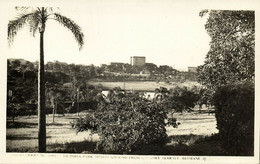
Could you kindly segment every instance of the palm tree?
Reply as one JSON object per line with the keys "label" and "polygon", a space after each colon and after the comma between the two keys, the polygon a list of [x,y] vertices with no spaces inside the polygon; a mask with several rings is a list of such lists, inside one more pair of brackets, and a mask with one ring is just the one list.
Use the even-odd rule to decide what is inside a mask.
{"label": "palm tree", "polygon": [[36,32],[39,31],[40,35],[40,57],[38,71],[38,131],[38,152],[46,152],[46,128],[45,107],[45,89],[44,66],[44,34],[47,20],[55,20],[65,27],[69,29],[73,34],[79,46],[80,51],[84,43],[84,36],[82,32],[80,27],[75,22],[68,18],[57,13],[53,12],[52,8],[43,7],[39,8],[39,7],[35,9],[28,12],[29,8],[21,7],[23,8],[18,8],[18,11],[21,11],[21,14],[14,20],[9,21],[8,26],[8,36],[9,46],[13,41],[14,37],[16,36],[17,32],[27,24],[30,27],[30,31],[34,37]]}

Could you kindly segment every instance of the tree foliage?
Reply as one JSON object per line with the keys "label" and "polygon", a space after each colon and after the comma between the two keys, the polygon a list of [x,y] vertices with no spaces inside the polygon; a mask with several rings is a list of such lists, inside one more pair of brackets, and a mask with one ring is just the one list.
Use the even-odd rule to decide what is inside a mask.
{"label": "tree foliage", "polygon": [[192,90],[187,88],[188,87],[178,87],[178,86],[176,87],[170,91],[171,93],[170,99],[171,99],[173,103],[172,102],[172,107],[178,112],[183,112],[185,110],[189,111],[193,109],[198,99],[198,94],[197,94],[193,91]]}
{"label": "tree foliage", "polygon": [[140,148],[145,145],[154,144],[164,145],[167,140],[167,136],[165,127],[166,125],[165,120],[167,117],[167,112],[165,111],[164,104],[159,102],[153,101],[149,101],[141,97],[137,94],[120,92],[118,89],[114,89],[110,94],[105,100],[102,95],[98,95],[97,97],[99,104],[97,110],[91,114],[88,114],[85,118],[81,118],[77,120],[73,123],[73,127],[76,128],[77,132],[88,130],[91,130],[92,133],[98,133],[100,140],[97,144],[97,149],[107,153],[130,153]]}
{"label": "tree foliage", "polygon": [[209,105],[210,105],[212,101],[213,93],[212,91],[206,88],[202,88],[199,90],[198,97],[199,95],[197,103],[199,106],[199,110],[201,110],[203,104],[204,105],[205,105],[209,107]]}
{"label": "tree foliage", "polygon": [[30,32],[31,32],[34,37],[37,31],[42,32],[46,29],[45,28],[47,20],[52,19],[50,20],[55,20],[62,25],[71,31],[75,38],[78,44],[80,49],[81,49],[84,43],[84,35],[81,30],[80,26],[78,25],[72,20],[64,16],[63,16],[56,12],[53,12],[53,8],[49,7],[45,7],[39,8],[38,6],[35,10],[35,8],[23,7],[16,7],[16,8],[19,12],[19,14],[17,18],[8,22],[8,40],[11,45],[14,40],[14,38],[17,34],[25,25],[29,25]]}
{"label": "tree foliage", "polygon": [[194,91],[194,87],[192,88],[182,87],[176,86],[175,88],[168,90],[166,88],[162,87],[156,89],[155,92],[155,101],[158,101],[164,104],[164,105],[168,110],[168,112],[172,113],[176,112],[191,111],[194,107],[198,100],[199,96],[199,94]]}
{"label": "tree foliage", "polygon": [[241,81],[252,81],[254,78],[255,66],[254,62],[255,52],[255,18],[254,11],[227,11],[211,10],[209,11],[205,10],[200,12],[200,16],[208,15],[207,21],[205,25],[205,28],[211,38],[210,45],[210,49],[206,56],[205,61],[203,65],[199,67],[199,81],[210,89],[215,89],[219,86],[227,84],[230,84]]}

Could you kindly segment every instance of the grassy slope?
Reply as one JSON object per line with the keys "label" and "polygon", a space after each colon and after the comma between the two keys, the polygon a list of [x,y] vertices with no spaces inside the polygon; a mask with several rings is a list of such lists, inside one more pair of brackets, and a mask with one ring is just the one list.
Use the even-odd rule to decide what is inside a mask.
{"label": "grassy slope", "polygon": [[[213,133],[217,133],[215,116],[206,114],[188,113],[184,113],[182,114],[175,114],[177,119],[181,124],[179,128],[175,129],[171,127],[167,127],[167,133],[171,142],[167,143],[167,148],[157,148],[156,146],[152,148],[150,146],[149,151],[140,150],[139,152],[134,152],[134,154],[175,154],[179,154],[182,152],[187,152],[187,147],[183,146],[179,147],[181,143],[187,146],[191,146],[198,140]],[[84,153],[93,153],[95,148],[95,142],[99,140],[97,135],[90,136],[90,132],[81,132],[77,134],[75,132],[70,125],[70,121],[76,118],[76,114],[69,114],[64,117],[59,116],[55,118],[56,122],[52,124],[52,116],[47,116],[47,151],[50,152]],[[6,147],[8,152],[37,152],[37,117],[33,116],[29,117],[25,116],[17,119],[15,125],[13,125],[11,120],[7,120],[7,143]],[[157,153],[153,151],[154,148],[157,152]],[[203,148],[208,147],[204,145]],[[83,116],[83,113],[80,114]]]}
{"label": "grassy slope", "polygon": [[[6,133],[7,141],[7,151],[18,150],[23,149],[31,152],[35,151],[38,143],[37,140],[38,131],[37,126],[37,116],[33,116],[29,117],[23,116],[15,120],[15,124],[14,126],[11,120],[7,120],[7,129]],[[98,135],[90,136],[90,132],[83,132],[76,134],[75,130],[71,128],[70,121],[77,118],[76,114],[70,114],[64,117],[60,116],[55,118],[55,123],[52,123],[52,116],[50,115],[46,117],[46,121],[47,127],[46,126],[47,140],[47,145],[64,144],[75,142],[80,142],[88,140],[91,141],[97,141],[98,137],[96,136]],[[80,115],[83,116],[83,114]]]}

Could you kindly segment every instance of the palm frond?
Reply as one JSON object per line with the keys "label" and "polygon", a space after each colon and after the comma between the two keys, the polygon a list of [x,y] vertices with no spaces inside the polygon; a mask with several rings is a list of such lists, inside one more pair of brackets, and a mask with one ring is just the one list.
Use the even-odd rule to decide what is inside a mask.
{"label": "palm frond", "polygon": [[15,9],[19,12],[28,13],[29,11],[29,10],[33,9],[31,7],[23,6],[16,6]]}
{"label": "palm frond", "polygon": [[39,26],[41,22],[41,18],[40,20],[41,17],[40,12],[36,10],[33,16],[32,15],[32,19],[29,21],[30,31],[31,32],[34,37],[36,32],[37,31]]}
{"label": "palm frond", "polygon": [[80,26],[75,23],[75,22],[68,18],[57,13],[54,13],[54,19],[64,26],[65,27],[69,29],[73,34],[77,42],[78,42],[79,48],[81,50],[84,43],[84,35],[81,30]]}
{"label": "palm frond", "polygon": [[34,17],[36,13],[34,12],[30,12],[32,13],[23,14],[19,15],[17,19],[9,21],[8,26],[8,37],[9,45],[11,45],[12,41],[13,43],[13,40],[17,33],[21,28],[23,28],[26,23],[34,21]]}
{"label": "palm frond", "polygon": [[47,12],[49,13],[53,13],[54,11],[53,12],[53,7],[47,7]]}

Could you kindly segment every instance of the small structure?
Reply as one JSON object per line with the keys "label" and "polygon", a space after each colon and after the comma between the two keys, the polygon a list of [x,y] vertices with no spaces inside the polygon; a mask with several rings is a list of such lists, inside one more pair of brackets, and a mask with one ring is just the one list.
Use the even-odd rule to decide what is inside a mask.
{"label": "small structure", "polygon": [[197,67],[188,67],[188,72],[193,73],[197,73]]}

